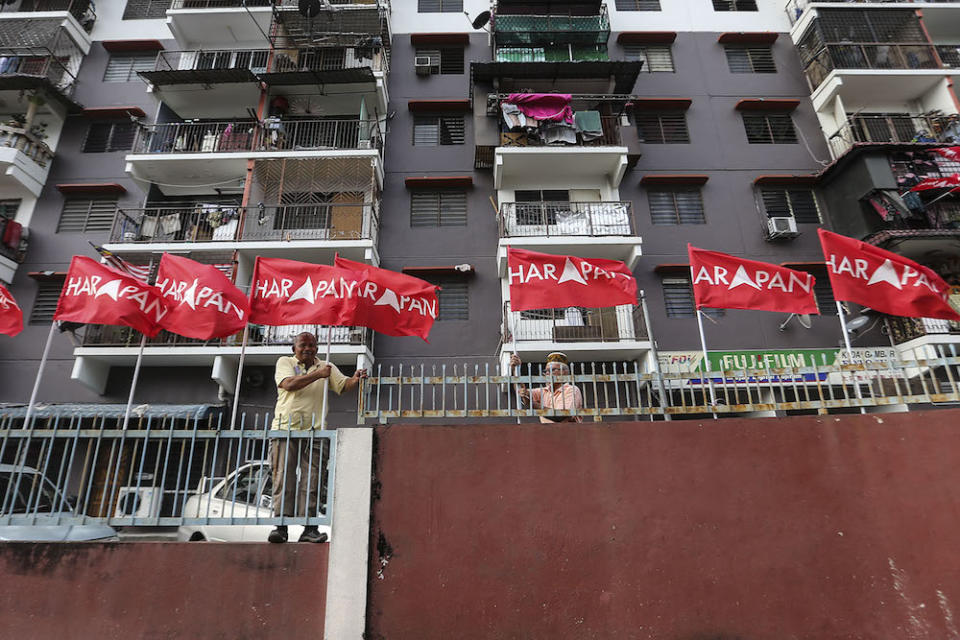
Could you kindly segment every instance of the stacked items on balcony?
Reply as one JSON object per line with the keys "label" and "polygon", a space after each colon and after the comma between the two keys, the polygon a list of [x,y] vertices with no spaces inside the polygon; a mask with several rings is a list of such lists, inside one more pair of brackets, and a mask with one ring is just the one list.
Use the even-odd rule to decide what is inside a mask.
{"label": "stacked items on balcony", "polygon": [[576,144],[580,141],[587,142],[601,139],[603,135],[601,116],[599,111],[588,110],[575,112],[570,105],[572,98],[571,94],[513,93],[500,105],[504,126],[504,131],[501,137],[501,146],[525,146],[532,141],[541,144]]}

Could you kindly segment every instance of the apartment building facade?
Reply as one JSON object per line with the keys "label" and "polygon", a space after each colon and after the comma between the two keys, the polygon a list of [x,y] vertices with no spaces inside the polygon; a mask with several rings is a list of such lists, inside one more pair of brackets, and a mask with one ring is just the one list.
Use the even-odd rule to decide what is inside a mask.
{"label": "apartment building facade", "polygon": [[[892,158],[946,145],[949,118],[957,113],[948,46],[951,2],[909,7],[842,3],[791,5],[748,0],[618,0],[614,2],[426,0],[350,4],[255,0],[136,0],[107,2],[21,0],[0,10],[0,27],[11,42],[41,21],[56,35],[41,46],[71,85],[21,66],[42,55],[11,53],[0,63],[0,101],[14,123],[1,130],[17,142],[0,189],[4,215],[24,229],[14,255],[0,255],[0,275],[25,311],[26,329],[0,350],[0,402],[24,402],[29,395],[63,275],[72,254],[95,255],[87,241],[106,247],[149,273],[165,250],[220,266],[241,288],[248,284],[256,255],[330,264],[335,253],[440,284],[440,314],[428,343],[342,326],[331,331],[332,360],[342,367],[424,367],[425,373],[502,368],[513,351],[531,363],[558,349],[581,363],[633,363],[652,369],[655,346],[664,365],[683,367],[700,362],[686,243],[814,272],[822,314],[807,329],[781,313],[710,311],[705,336],[714,356],[789,353],[833,359],[842,341],[816,235],[819,225],[862,238],[886,229],[869,217],[875,190],[897,191],[898,177],[917,169]],[[649,324],[641,307],[510,311],[506,247],[624,260],[635,273],[649,310]],[[124,328],[86,326],[55,338],[40,401],[86,403],[125,402],[140,336]],[[236,392],[240,337],[202,343],[165,333],[147,343],[136,402],[222,404]],[[253,328],[241,388],[241,406],[268,411],[273,402],[272,365],[298,331],[315,327]],[[874,25],[872,11],[910,25],[857,44],[862,58],[841,59],[853,49],[839,26]],[[516,117],[518,102],[557,99],[570,116],[548,125]],[[949,255],[953,236],[945,224],[938,234],[909,234],[912,256],[934,244]],[[857,347],[892,347],[879,317],[855,337]],[[914,142],[917,117],[938,121],[937,140]],[[881,121],[907,140],[875,140]],[[352,400],[334,403],[340,421],[348,420]],[[934,8],[939,31],[925,27]]]}

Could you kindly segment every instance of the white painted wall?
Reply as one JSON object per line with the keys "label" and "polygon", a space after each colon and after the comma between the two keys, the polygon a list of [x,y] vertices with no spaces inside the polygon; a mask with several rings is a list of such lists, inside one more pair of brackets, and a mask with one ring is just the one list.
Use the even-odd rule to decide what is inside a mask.
{"label": "white painted wall", "polygon": [[150,19],[122,20],[123,13],[126,5],[126,0],[100,0],[96,5],[97,19],[91,34],[92,40],[97,41],[105,40],[172,39],[172,35],[166,25],[166,19]]}

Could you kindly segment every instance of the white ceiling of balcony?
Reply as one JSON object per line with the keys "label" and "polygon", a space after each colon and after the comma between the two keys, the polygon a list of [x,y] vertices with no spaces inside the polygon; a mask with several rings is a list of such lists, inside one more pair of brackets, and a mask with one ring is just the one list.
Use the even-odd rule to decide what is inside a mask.
{"label": "white ceiling of balcony", "polygon": [[127,156],[126,171],[148,191],[150,182],[157,184],[159,189],[166,195],[199,195],[211,193],[215,185],[225,188],[242,185],[246,173],[247,163],[250,153],[246,153],[136,154]]}
{"label": "white ceiling of balcony", "polygon": [[269,33],[272,11],[270,7],[251,7],[247,9],[239,7],[227,8],[189,9],[168,9],[168,25],[180,45],[186,49],[203,47],[207,49],[219,47],[230,48],[238,44],[247,44],[269,49],[269,42],[265,35]]}
{"label": "white ceiling of balcony", "polygon": [[183,119],[195,118],[228,119],[232,118],[249,117],[248,109],[256,110],[260,94],[257,82],[248,83],[221,83],[205,86],[200,84],[178,85],[168,85],[153,88],[158,97]]}
{"label": "white ceiling of balcony", "polygon": [[918,99],[937,85],[946,75],[943,69],[847,70],[833,71],[811,96],[814,108],[819,111],[837,95],[841,95],[845,106],[849,110],[857,108],[867,108],[872,105],[909,102]]}
{"label": "white ceiling of balcony", "polygon": [[494,185],[496,189],[522,188],[526,185],[536,184],[543,188],[564,188],[572,185],[595,186],[609,182],[615,189],[619,184],[627,164],[627,147],[587,147],[579,146],[559,147],[500,147],[496,149],[494,168]]}

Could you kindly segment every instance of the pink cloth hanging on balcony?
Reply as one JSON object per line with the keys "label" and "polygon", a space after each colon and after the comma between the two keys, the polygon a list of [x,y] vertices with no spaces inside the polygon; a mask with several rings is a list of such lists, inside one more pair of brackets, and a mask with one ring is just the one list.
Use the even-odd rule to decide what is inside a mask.
{"label": "pink cloth hanging on balcony", "polygon": [[547,94],[537,93],[531,94],[513,93],[508,96],[507,102],[516,105],[524,115],[539,121],[545,120],[558,122],[562,121],[573,125],[573,111],[570,105],[572,96],[568,94]]}
{"label": "pink cloth hanging on balcony", "polygon": [[22,234],[22,225],[19,223],[11,220],[7,224],[2,236],[2,244],[14,250],[18,250]]}

